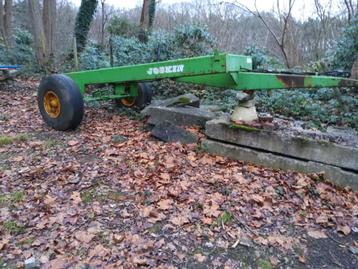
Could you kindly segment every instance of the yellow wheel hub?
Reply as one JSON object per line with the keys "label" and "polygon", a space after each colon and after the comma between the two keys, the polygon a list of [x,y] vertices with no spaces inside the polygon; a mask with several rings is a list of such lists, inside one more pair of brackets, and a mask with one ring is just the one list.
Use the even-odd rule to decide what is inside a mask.
{"label": "yellow wheel hub", "polygon": [[44,107],[47,114],[52,118],[57,118],[60,114],[61,110],[61,106],[60,101],[57,95],[52,91],[47,91],[44,97]]}
{"label": "yellow wheel hub", "polygon": [[121,102],[123,106],[130,107],[134,105],[135,103],[135,98],[122,98],[121,100],[120,98],[120,102]]}

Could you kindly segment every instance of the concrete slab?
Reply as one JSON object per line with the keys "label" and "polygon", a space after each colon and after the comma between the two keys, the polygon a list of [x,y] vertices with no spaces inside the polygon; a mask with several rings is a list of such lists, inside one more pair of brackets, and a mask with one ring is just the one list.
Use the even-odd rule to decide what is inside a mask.
{"label": "concrete slab", "polygon": [[358,171],[358,149],[344,146],[328,142],[299,137],[289,136],[274,131],[246,128],[233,125],[226,119],[215,119],[206,123],[206,135],[210,138],[245,147],[253,148],[262,151],[268,151],[280,155],[289,156],[298,159],[320,163],[339,167],[356,171]]}
{"label": "concrete slab", "polygon": [[202,141],[202,148],[209,153],[227,157],[236,160],[248,162],[258,165],[269,167],[275,169],[279,169],[287,171],[295,171],[303,173],[319,173],[323,172],[326,180],[343,187],[350,186],[353,190],[358,191],[358,174],[353,172],[346,171],[337,167],[311,161],[305,161],[264,152],[254,149],[247,148],[236,145],[228,144],[208,139]]}
{"label": "concrete slab", "polygon": [[146,109],[146,115],[149,115],[148,123],[154,125],[162,122],[167,121],[179,126],[190,126],[195,125],[204,127],[207,121],[211,120],[216,117],[215,113],[202,109],[190,106],[186,107],[167,107],[155,106],[151,106]]}

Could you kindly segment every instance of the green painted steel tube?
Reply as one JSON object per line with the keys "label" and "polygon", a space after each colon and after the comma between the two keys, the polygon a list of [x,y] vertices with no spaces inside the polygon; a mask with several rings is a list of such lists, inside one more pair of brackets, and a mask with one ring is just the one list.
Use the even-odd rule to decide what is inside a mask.
{"label": "green painted steel tube", "polygon": [[358,80],[349,79],[336,77],[320,76],[297,75],[285,74],[262,73],[248,72],[240,72],[232,74],[232,76],[236,83],[236,89],[241,90],[256,90],[281,89],[304,88],[314,88],[337,87],[358,87]]}
{"label": "green painted steel tube", "polygon": [[150,81],[168,78],[177,78],[190,76],[191,77],[212,74],[225,73],[238,71],[241,69],[252,69],[252,62],[251,57],[227,54],[213,54],[215,55],[190,58],[136,65],[101,69],[69,73],[67,75],[73,79],[83,93],[86,85],[97,84],[104,84],[109,83],[116,84],[145,81]]}
{"label": "green painted steel tube", "polygon": [[[349,79],[323,76],[316,76],[263,73],[252,72],[252,59],[247,56],[214,53],[213,55],[183,59],[128,66],[101,69],[69,73],[67,75],[75,81],[83,95],[86,85],[96,84],[131,85],[143,81],[150,81],[164,79],[174,79],[180,82],[190,83],[210,86],[240,90],[290,89],[291,88],[311,88],[334,87],[358,87],[358,81]],[[120,98],[120,93],[114,96]],[[133,92],[125,94],[135,94]]]}

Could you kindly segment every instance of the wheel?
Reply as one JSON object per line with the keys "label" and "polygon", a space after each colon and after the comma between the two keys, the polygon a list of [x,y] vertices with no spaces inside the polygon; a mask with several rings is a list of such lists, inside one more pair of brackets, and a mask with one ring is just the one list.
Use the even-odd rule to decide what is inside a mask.
{"label": "wheel", "polygon": [[73,80],[66,76],[61,74],[56,74],[44,78],[41,82],[38,91],[37,99],[40,112],[44,120],[48,125],[56,130],[62,131],[75,129],[81,122],[84,114],[84,105],[83,98],[78,87]]}
{"label": "wheel", "polygon": [[138,83],[138,96],[119,99],[115,99],[118,106],[119,105],[126,107],[133,107],[141,109],[145,107],[147,105],[151,103],[152,95],[151,83]]}

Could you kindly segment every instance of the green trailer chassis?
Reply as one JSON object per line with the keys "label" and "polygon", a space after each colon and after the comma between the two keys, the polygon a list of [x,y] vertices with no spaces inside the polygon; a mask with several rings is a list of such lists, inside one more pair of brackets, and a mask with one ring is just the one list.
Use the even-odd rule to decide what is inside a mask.
{"label": "green trailer chassis", "polygon": [[[86,71],[74,72],[63,75],[55,75],[45,78],[40,85],[38,99],[40,111],[46,122],[52,127],[59,130],[75,129],[83,117],[70,124],[63,124],[59,126],[55,124],[57,118],[63,123],[64,119],[60,119],[63,113],[57,108],[75,110],[69,117],[75,117],[75,113],[84,114],[72,107],[77,104],[83,109],[80,98],[84,95],[86,87],[90,85],[106,85],[111,86],[111,90],[101,90],[86,99],[99,101],[115,99],[127,101],[122,104],[135,104],[134,99],[150,100],[143,97],[143,86],[137,86],[150,81],[165,79],[171,79],[180,82],[237,90],[258,90],[306,88],[341,87],[358,87],[358,81],[346,78],[314,75],[302,75],[279,73],[259,73],[252,70],[252,57],[238,55],[213,53],[213,55],[151,63]],[[74,100],[70,102],[67,90],[72,93],[78,91]],[[53,95],[45,96],[50,90]]]}

